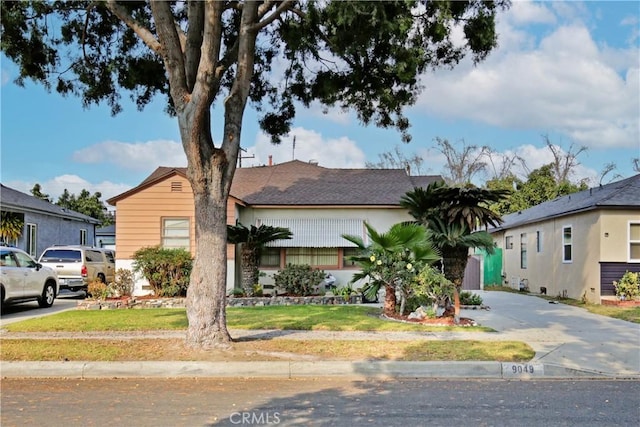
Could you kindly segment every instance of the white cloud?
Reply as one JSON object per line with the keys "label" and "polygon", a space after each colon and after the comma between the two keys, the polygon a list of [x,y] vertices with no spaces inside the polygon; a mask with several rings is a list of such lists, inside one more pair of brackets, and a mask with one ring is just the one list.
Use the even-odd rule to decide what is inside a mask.
{"label": "white cloud", "polygon": [[10,82],[10,72],[5,67],[1,67],[0,70],[0,85],[3,86]]}
{"label": "white cloud", "polygon": [[[84,188],[91,193],[99,192],[103,195],[101,199],[106,205],[106,200],[112,197],[127,191],[132,188],[130,185],[108,181],[103,181],[99,183],[92,183],[79,176],[70,174],[65,174],[53,178],[43,182],[39,181],[43,193],[48,194],[55,204],[61,194],[67,189],[69,193],[79,195]],[[31,190],[36,182],[16,181],[11,181],[4,184],[9,187],[27,194],[31,194]]]}
{"label": "white cloud", "polygon": [[[416,107],[439,117],[472,120],[509,129],[539,129],[545,132],[556,132],[570,137],[575,143],[592,147],[635,147],[640,139],[640,81],[637,48],[616,49],[597,45],[586,27],[577,20],[572,24],[557,27],[537,41],[530,31],[525,32],[509,23],[544,21],[551,10],[544,5],[527,5],[515,2],[513,15],[509,15],[499,24],[500,46],[487,60],[474,68],[467,61],[455,69],[433,73],[424,77],[425,90]],[[581,8],[563,8],[563,15],[580,15]],[[554,10],[559,7],[554,3]]]}
{"label": "white cloud", "polygon": [[[317,161],[320,166],[334,168],[359,168],[364,167],[366,157],[363,151],[357,147],[356,142],[345,137],[326,139],[318,132],[298,127],[291,130],[289,137],[285,138],[279,145],[272,144],[268,136],[263,133],[257,134],[255,145],[247,148],[247,153],[242,152],[244,156],[254,156],[254,158],[247,158],[242,161],[243,167],[268,164],[270,155],[274,164],[284,163],[293,159],[304,161]],[[292,145],[295,135],[295,151]]]}
{"label": "white cloud", "polygon": [[552,11],[550,11],[546,4],[540,3],[535,3],[528,1],[517,1],[512,3],[512,6],[509,11],[508,16],[509,20],[515,24],[545,23],[550,24],[556,22],[556,18]]}
{"label": "white cloud", "polygon": [[115,141],[106,141],[96,144],[90,146],[77,151],[73,155],[73,160],[80,163],[103,164],[113,164],[124,169],[139,171],[143,171],[152,170],[159,166],[170,166],[181,167],[187,165],[186,157],[181,144],[175,141],[163,140],[132,143],[128,143]]}

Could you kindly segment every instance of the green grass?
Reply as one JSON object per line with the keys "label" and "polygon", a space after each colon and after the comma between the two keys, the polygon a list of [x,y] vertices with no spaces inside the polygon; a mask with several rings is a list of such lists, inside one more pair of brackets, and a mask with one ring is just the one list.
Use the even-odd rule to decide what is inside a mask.
{"label": "green grass", "polygon": [[[380,308],[347,305],[335,306],[323,306],[305,305],[303,306],[275,306],[232,308],[227,309],[227,324],[230,329],[320,330],[339,331],[472,331],[485,332],[494,330],[484,327],[452,327],[402,323],[380,319]],[[186,329],[188,325],[185,309],[133,309],[129,310],[75,310],[59,313],[54,315],[17,322],[4,327],[10,332],[64,332],[178,330]]]}
{"label": "green grass", "polygon": [[640,323],[640,307],[625,307],[585,303],[581,301],[570,299],[555,299],[559,302],[578,307],[583,308],[592,313],[636,323]]}

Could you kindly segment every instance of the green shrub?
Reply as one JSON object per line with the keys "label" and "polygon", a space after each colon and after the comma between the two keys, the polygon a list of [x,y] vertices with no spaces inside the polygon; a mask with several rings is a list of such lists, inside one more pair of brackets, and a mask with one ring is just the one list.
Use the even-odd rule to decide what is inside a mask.
{"label": "green shrub", "polygon": [[478,295],[468,291],[462,291],[459,296],[460,296],[460,304],[463,305],[481,305],[483,301],[481,296]]}
{"label": "green shrub", "polygon": [[356,292],[352,287],[352,286],[348,284],[340,288],[333,288],[332,292],[334,296],[342,296],[345,301],[349,302],[351,296],[356,294]]}
{"label": "green shrub", "polygon": [[318,287],[325,277],[325,271],[311,268],[311,266],[304,264],[298,265],[288,264],[285,268],[277,272],[273,277],[277,288],[284,289],[286,293],[298,296],[308,296],[317,293]]}
{"label": "green shrub", "polygon": [[619,281],[614,281],[613,284],[615,288],[616,295],[622,299],[632,300],[640,297],[640,273],[636,273],[627,271],[625,273]]}
{"label": "green shrub", "polygon": [[173,249],[156,247],[145,247],[135,252],[133,256],[134,260],[133,266],[135,272],[140,272],[149,283],[155,296],[162,297],[185,296],[189,283],[190,274],[192,267],[192,261],[191,254],[187,251],[183,249]]}
{"label": "green shrub", "polygon": [[428,266],[421,270],[414,281],[411,285],[406,303],[405,311],[411,312],[422,306],[426,307],[433,306],[446,307],[450,305],[453,297],[453,284],[441,273],[435,268]]}

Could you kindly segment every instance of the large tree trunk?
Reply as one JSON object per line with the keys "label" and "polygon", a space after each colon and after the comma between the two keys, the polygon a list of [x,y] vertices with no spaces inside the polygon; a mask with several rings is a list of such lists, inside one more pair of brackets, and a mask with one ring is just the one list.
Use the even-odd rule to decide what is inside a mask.
{"label": "large tree trunk", "polygon": [[227,277],[226,226],[226,210],[227,196],[222,192],[209,192],[202,189],[219,188],[223,178],[218,168],[212,167],[210,173],[200,178],[199,183],[205,182],[209,185],[194,186],[195,216],[196,231],[195,235],[196,255],[192,271],[186,300],[188,323],[189,323],[186,340],[188,346],[200,348],[225,347],[231,340],[226,325],[226,281]]}
{"label": "large tree trunk", "polygon": [[188,161],[187,174],[194,195],[195,215],[195,258],[186,299],[188,323],[186,342],[190,347],[203,348],[228,345],[231,339],[226,326],[227,226],[226,207],[239,149],[243,114],[250,89],[254,66],[255,46],[258,28],[254,26],[258,17],[258,2],[243,3],[237,46],[237,58],[233,85],[222,103],[224,110],[224,125],[220,147],[216,149],[211,132],[211,105],[219,91],[225,65],[218,63],[222,33],[222,15],[225,7],[223,2],[207,2],[203,4],[192,2],[189,10],[195,26],[188,31],[199,47],[187,50],[186,64],[180,37],[176,31],[169,3],[160,1],[150,3],[163,49],[159,50],[162,55],[169,77],[170,93],[174,103],[184,150]]}
{"label": "large tree trunk", "polygon": [[459,295],[462,287],[468,256],[469,248],[465,247],[456,247],[458,248],[443,249],[442,251],[445,277],[454,284],[454,321],[457,325],[460,320],[460,299]]}

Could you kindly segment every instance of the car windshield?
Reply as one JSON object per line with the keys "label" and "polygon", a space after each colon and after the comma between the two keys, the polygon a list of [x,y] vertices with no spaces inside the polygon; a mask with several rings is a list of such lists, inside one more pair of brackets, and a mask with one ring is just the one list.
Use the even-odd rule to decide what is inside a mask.
{"label": "car windshield", "polygon": [[51,249],[45,251],[42,256],[41,259],[42,262],[81,262],[81,251],[77,250],[61,249]]}

